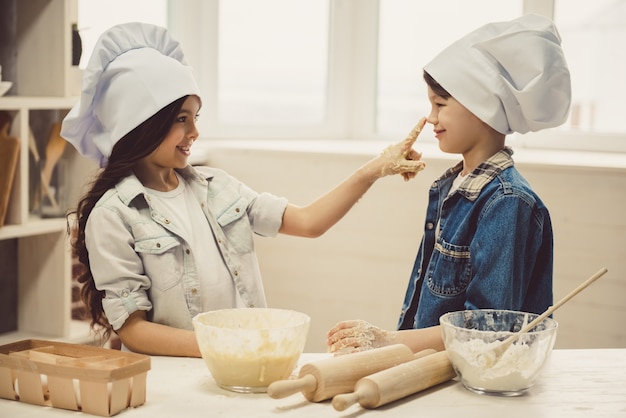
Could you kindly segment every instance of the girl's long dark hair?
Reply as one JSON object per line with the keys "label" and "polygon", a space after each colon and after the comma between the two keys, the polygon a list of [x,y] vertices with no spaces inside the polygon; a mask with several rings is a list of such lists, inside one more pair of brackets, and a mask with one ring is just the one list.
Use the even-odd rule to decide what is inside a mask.
{"label": "girl's long dark hair", "polygon": [[115,144],[105,168],[100,171],[92,183],[90,189],[80,200],[76,210],[69,213],[67,218],[68,224],[68,232],[71,237],[72,253],[78,260],[80,267],[77,279],[81,286],[80,295],[86,309],[86,314],[91,320],[91,327],[98,332],[103,331],[103,342],[109,339],[112,329],[103,310],[102,301],[105,292],[96,288],[90,266],[89,255],[85,242],[85,228],[89,216],[96,204],[106,191],[114,187],[118,182],[132,174],[132,169],[137,162],[152,153],[160,144],[166,136],[177,117],[184,102],[188,96],[184,96],[165,107],[128,133]]}

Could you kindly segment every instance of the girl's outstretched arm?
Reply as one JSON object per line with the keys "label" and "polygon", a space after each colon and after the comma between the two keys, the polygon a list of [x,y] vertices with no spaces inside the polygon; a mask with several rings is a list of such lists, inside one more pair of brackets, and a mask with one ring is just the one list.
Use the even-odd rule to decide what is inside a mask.
{"label": "girl's outstretched arm", "polygon": [[337,186],[313,202],[305,206],[288,205],[283,215],[282,225],[279,232],[284,234],[307,237],[319,237],[339,221],[378,179],[387,175],[400,174],[407,180],[412,178],[425,167],[424,162],[420,161],[421,155],[411,147],[427,121],[423,117],[406,139],[385,149],[382,153],[359,168],[349,177]]}

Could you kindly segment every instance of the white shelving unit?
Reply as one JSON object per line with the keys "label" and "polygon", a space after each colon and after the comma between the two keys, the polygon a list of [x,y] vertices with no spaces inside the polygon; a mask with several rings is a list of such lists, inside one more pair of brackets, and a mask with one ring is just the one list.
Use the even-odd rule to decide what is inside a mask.
{"label": "white shelving unit", "polygon": [[[92,340],[87,322],[71,320],[71,310],[72,262],[65,218],[41,218],[31,213],[30,166],[29,136],[32,112],[41,110],[68,111],[76,102],[80,84],[79,68],[71,66],[71,25],[77,21],[77,0],[15,0],[16,20],[16,59],[15,63],[17,95],[0,97],[0,108],[13,114],[12,134],[20,140],[20,153],[11,191],[8,210],[4,226],[0,227],[0,241],[16,240],[17,258],[0,254],[0,263],[12,263],[17,276],[17,331],[0,334],[0,344],[27,338],[38,338],[87,343]],[[72,178],[81,181],[82,173],[72,173]]]}

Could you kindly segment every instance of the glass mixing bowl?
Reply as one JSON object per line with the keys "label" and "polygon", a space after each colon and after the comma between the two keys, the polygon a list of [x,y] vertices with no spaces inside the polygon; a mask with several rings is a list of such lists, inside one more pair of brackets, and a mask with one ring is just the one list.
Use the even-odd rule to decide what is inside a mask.
{"label": "glass mixing bowl", "polygon": [[310,319],[306,314],[290,310],[266,308],[226,309],[200,313],[193,318],[193,325],[202,356],[212,376],[220,387],[233,391],[247,393],[266,392],[268,385],[274,381],[287,379],[293,371],[303,350],[308,334]]}
{"label": "glass mixing bowl", "polygon": [[516,311],[483,309],[452,312],[442,315],[440,319],[444,343],[452,364],[463,385],[468,389],[476,393],[506,396],[516,396],[524,394],[534,383],[541,369],[554,346],[558,324],[554,319],[547,318],[532,329],[518,338],[498,357],[493,350],[509,337],[534,320],[539,315]]}

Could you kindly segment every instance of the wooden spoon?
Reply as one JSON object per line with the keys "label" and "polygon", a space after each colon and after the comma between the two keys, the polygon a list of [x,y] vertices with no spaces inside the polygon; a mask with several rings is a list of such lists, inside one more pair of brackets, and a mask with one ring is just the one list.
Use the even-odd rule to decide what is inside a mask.
{"label": "wooden spoon", "polygon": [[18,138],[10,135],[9,132],[12,122],[12,118],[8,112],[4,111],[0,111],[0,227],[3,227],[7,215],[11,191],[19,156],[20,146]]}
{"label": "wooden spoon", "polygon": [[[48,198],[52,207],[56,210],[58,209],[58,204],[55,197],[49,189],[48,180],[44,179],[43,172],[40,171],[40,177],[41,189]],[[36,141],[32,129],[29,129],[28,141],[29,145],[29,149],[33,157],[36,166],[40,168],[40,155],[38,151]],[[39,209],[39,197],[40,197],[37,193],[35,196],[31,196],[31,199],[33,199],[33,209]]]}
{"label": "wooden spoon", "polygon": [[61,128],[61,123],[54,123],[51,128],[49,137],[45,152],[45,162],[42,171],[42,175],[45,180],[45,187],[49,186],[53,170],[61,156],[67,143],[60,134]]}
{"label": "wooden spoon", "polygon": [[602,268],[596,273],[552,306],[547,309],[547,310],[525,326],[518,332],[510,336],[492,350],[493,356],[488,356],[486,363],[488,367],[493,367],[515,340],[532,329],[550,315],[556,310],[595,281],[604,275],[608,271],[606,268]]}
{"label": "wooden spoon", "polygon": [[45,160],[43,168],[41,172],[41,177],[42,189],[49,199],[52,207],[56,210],[59,206],[55,196],[50,189],[50,184],[53,171],[64,150],[67,143],[64,138],[60,136],[61,127],[61,123],[53,123],[51,127],[49,138],[45,151]]}

